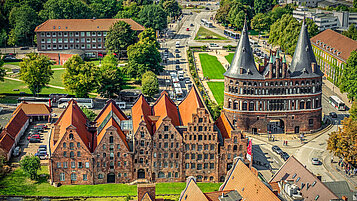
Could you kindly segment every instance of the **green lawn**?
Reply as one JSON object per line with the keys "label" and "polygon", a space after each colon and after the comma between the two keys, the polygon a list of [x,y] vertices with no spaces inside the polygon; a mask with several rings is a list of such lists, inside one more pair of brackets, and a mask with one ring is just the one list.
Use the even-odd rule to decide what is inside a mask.
{"label": "green lawn", "polygon": [[208,85],[213,94],[215,99],[216,99],[217,103],[219,104],[223,103],[224,99],[224,82],[207,82]]}
{"label": "green lawn", "polygon": [[14,65],[19,66],[20,61],[18,62],[4,62],[4,65]]}
{"label": "green lawn", "polygon": [[64,74],[65,70],[66,69],[63,69],[59,70],[53,70],[54,74],[53,75],[53,80],[52,78],[49,84],[51,85],[64,87],[62,80],[62,75]]}
{"label": "green lawn", "polygon": [[[21,92],[29,93],[30,94],[31,92],[23,82],[5,79],[4,82],[1,83],[2,87],[0,89],[0,94],[3,93],[7,93],[18,94]],[[63,89],[59,89],[55,88],[46,87],[44,88],[43,88],[40,94],[44,94],[59,93],[66,93],[73,94],[67,91]],[[19,91],[13,91],[13,89],[19,89]]]}
{"label": "green lawn", "polygon": [[199,54],[201,64],[203,71],[204,77],[208,77],[210,79],[224,79],[223,72],[224,74],[225,70],[221,63],[218,61],[216,56],[212,56],[206,53],[203,53]]}
{"label": "green lawn", "polygon": [[226,40],[228,39],[224,37],[209,30],[201,26],[198,31],[195,37],[195,40]]}
{"label": "green lawn", "polygon": [[[0,195],[24,195],[47,196],[124,196],[128,194],[135,196],[137,195],[137,185],[117,184],[86,185],[64,185],[60,187],[54,187],[49,184],[46,180],[35,182],[28,179],[21,169],[18,169],[0,181]],[[183,181],[182,183],[160,183],[156,184],[156,194],[180,194],[184,189],[186,185]],[[217,191],[221,183],[197,183],[203,192]],[[41,174],[45,174],[48,176],[48,166],[43,166],[41,170]]]}
{"label": "green lawn", "polygon": [[229,53],[229,55],[225,56],[226,60],[231,64],[233,57],[235,53]]}

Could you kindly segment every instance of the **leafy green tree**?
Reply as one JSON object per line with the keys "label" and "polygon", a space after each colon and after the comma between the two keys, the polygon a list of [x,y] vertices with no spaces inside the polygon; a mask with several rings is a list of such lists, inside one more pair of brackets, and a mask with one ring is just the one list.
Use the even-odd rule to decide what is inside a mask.
{"label": "leafy green tree", "polygon": [[228,14],[228,21],[232,24],[239,30],[240,30],[243,28],[244,24],[244,20],[247,19],[247,23],[248,25],[250,24],[250,20],[252,17],[253,16],[251,7],[240,3],[237,3],[233,5]]}
{"label": "leafy green tree", "polygon": [[255,13],[265,13],[272,8],[273,4],[273,1],[271,0],[254,0],[254,9]]}
{"label": "leafy green tree", "polygon": [[160,64],[161,60],[161,56],[158,50],[156,45],[156,41],[151,41],[147,39],[149,38],[145,38],[144,40],[139,41],[133,45],[129,46],[127,51],[128,55],[128,62],[129,66],[126,69],[126,73],[131,76],[129,77],[135,78],[139,78],[147,71],[152,71],[156,73],[159,73],[163,69],[161,65]]}
{"label": "leafy green tree", "polygon": [[270,26],[270,16],[266,16],[268,15],[261,13],[257,13],[259,14],[255,15],[251,21],[251,25],[252,29],[253,29],[260,32],[260,31],[269,30]]}
{"label": "leafy green tree", "polygon": [[33,53],[31,53],[26,55],[27,57],[23,59],[23,62],[20,62],[20,79],[24,81],[32,93],[35,95],[41,92],[42,88],[44,88],[50,81],[52,77],[53,79],[53,71],[50,66],[54,63],[46,56],[40,55]]}
{"label": "leafy green tree", "polygon": [[142,88],[143,94],[151,98],[156,94],[159,92],[159,85],[158,80],[156,74],[151,71],[147,71],[147,72],[143,74],[142,79]]}
{"label": "leafy green tree", "polygon": [[157,42],[156,33],[154,29],[152,28],[147,28],[138,35],[139,40],[142,41],[146,39],[150,41],[156,41],[156,47],[159,48],[159,43]]}
{"label": "leafy green tree", "polygon": [[38,157],[31,155],[26,155],[20,162],[20,166],[27,175],[31,177],[29,178],[33,180],[38,178],[37,172],[40,168],[41,167],[40,160]]}
{"label": "leafy green tree", "polygon": [[356,164],[357,166],[357,121],[352,119],[350,116],[349,118],[345,118],[342,122],[343,127],[338,129],[338,131],[332,132],[329,136],[327,148],[329,151],[334,153],[334,155],[341,157],[346,162],[350,163],[355,166]]}
{"label": "leafy green tree", "polygon": [[92,13],[88,5],[82,1],[80,0],[49,0],[43,5],[44,9],[40,11],[39,15],[43,20],[52,19],[87,19],[92,17]]}
{"label": "leafy green tree", "polygon": [[308,26],[308,30],[309,36],[310,38],[316,36],[320,31],[318,30],[318,26],[316,24],[312,19],[306,18],[306,25]]}
{"label": "leafy green tree", "polygon": [[356,100],[357,96],[357,53],[356,51],[352,51],[346,63],[346,65],[343,69],[342,74],[339,85],[340,90],[343,92],[347,92],[348,94],[348,98],[353,101]]}
{"label": "leafy green tree", "polygon": [[[29,6],[25,4],[26,5],[24,5],[20,7],[15,7],[11,10],[9,18],[10,24],[13,30],[13,36],[16,35],[16,39],[21,40],[23,44],[24,43],[31,44],[34,33],[33,31],[38,24],[38,16],[35,10],[33,9]],[[30,43],[27,42],[30,41]]]}
{"label": "leafy green tree", "polygon": [[88,0],[90,1],[90,5],[89,6],[94,13],[94,16],[98,18],[113,18],[118,12],[118,11],[122,9],[122,1],[114,0]]}
{"label": "leafy green tree", "polygon": [[0,81],[3,82],[4,80],[4,78],[6,74],[6,72],[3,66],[4,64],[4,62],[1,58],[0,61]]}
{"label": "leafy green tree", "polygon": [[350,115],[353,120],[357,122],[357,101],[354,101],[352,104],[352,106],[349,111]]}
{"label": "leafy green tree", "polygon": [[345,36],[350,38],[354,40],[357,40],[357,30],[355,24],[352,24],[348,27],[350,28],[346,31],[344,31],[341,33]]}
{"label": "leafy green tree", "polygon": [[117,21],[117,22],[113,24],[110,28],[108,33],[106,37],[105,45],[108,52],[112,52],[118,54],[120,59],[123,53],[123,50],[126,50],[128,46],[134,44],[135,42],[135,33],[131,28],[129,24],[123,21]]}
{"label": "leafy green tree", "polygon": [[229,12],[231,8],[231,5],[227,3],[223,3],[227,1],[228,0],[222,1],[224,0],[220,1],[221,5],[219,9],[218,9],[216,14],[215,17],[215,18],[218,22],[226,24],[227,23],[229,23],[227,17]]}
{"label": "leafy green tree", "polygon": [[90,92],[96,88],[97,84],[98,68],[93,63],[89,62],[84,62],[80,56],[76,55],[74,55],[64,63],[65,72],[63,75],[63,82],[65,86],[66,89],[75,93],[77,98],[78,97],[88,97],[89,92]]}
{"label": "leafy green tree", "polygon": [[174,0],[165,0],[167,1],[163,1],[159,2],[161,3],[164,10],[168,15],[168,16],[172,17],[176,17],[180,15],[182,11],[181,7],[179,6],[178,1]]}
{"label": "leafy green tree", "polygon": [[164,10],[160,5],[150,4],[152,5],[149,5],[143,6],[138,15],[138,22],[147,28],[152,28],[155,30],[160,30],[160,31],[166,28],[167,28],[167,14]]}
{"label": "leafy green tree", "polygon": [[138,14],[140,10],[140,8],[137,4],[136,2],[131,2],[127,5],[124,5],[124,6],[123,10],[119,10],[115,18],[121,19],[126,18],[132,18],[136,19]]}
{"label": "leafy green tree", "polygon": [[18,38],[18,37],[15,32],[15,29],[11,29],[11,31],[10,31],[8,39],[7,44],[11,46],[15,46],[19,43]]}
{"label": "leafy green tree", "polygon": [[94,119],[95,119],[97,115],[93,112],[94,111],[85,107],[81,107],[81,109],[86,116],[90,121],[94,121]]}
{"label": "leafy green tree", "polygon": [[112,55],[106,55],[103,59],[102,64],[100,68],[100,73],[98,77],[98,85],[97,90],[103,97],[110,98],[114,97],[115,94],[119,94],[119,93],[122,88],[124,84],[123,75],[120,68],[118,68],[117,59]]}

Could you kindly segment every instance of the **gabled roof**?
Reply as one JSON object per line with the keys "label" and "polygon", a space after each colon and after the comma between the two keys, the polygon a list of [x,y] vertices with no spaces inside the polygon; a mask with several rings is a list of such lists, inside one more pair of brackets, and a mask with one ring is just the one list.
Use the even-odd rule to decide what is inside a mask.
{"label": "gabled roof", "polygon": [[13,138],[5,132],[4,133],[1,138],[0,141],[0,148],[2,148],[6,153],[7,154],[9,153],[11,149],[15,142],[14,138]]}
{"label": "gabled roof", "polygon": [[163,118],[165,118],[167,115],[171,120],[172,124],[175,126],[180,126],[180,120],[177,107],[175,103],[170,99],[166,91],[162,91],[161,95],[157,101],[155,103],[152,108],[153,114],[155,116],[159,116],[159,118],[157,122],[155,123],[156,127],[156,130],[161,125]]}
{"label": "gabled roof", "polygon": [[120,119],[118,120],[128,120],[128,118],[126,116],[116,104],[113,100],[108,100],[105,106],[98,115],[95,119],[94,121],[97,122],[97,125],[100,125],[111,111]]}
{"label": "gabled roof", "polygon": [[151,114],[152,116],[151,109],[151,108],[147,102],[143,94],[140,94],[133,106],[132,108],[132,112],[133,128],[134,133],[136,132],[138,128],[141,121],[144,121],[149,132],[152,134],[152,124],[149,118],[148,118]]}
{"label": "gabled roof", "polygon": [[197,113],[197,109],[200,108],[204,108],[204,105],[202,100],[195,86],[193,84],[193,86],[183,101],[178,106],[182,122],[183,125],[187,127],[188,123],[192,122],[192,115]]}
{"label": "gabled roof", "polygon": [[103,128],[100,133],[96,135],[96,137],[95,142],[93,146],[93,150],[97,149],[96,148],[100,143],[105,134],[107,129],[112,126],[115,127],[119,136],[125,145],[128,151],[130,151],[130,149],[127,143],[125,134],[123,132],[118,124],[114,119],[112,116],[107,123]]}
{"label": "gabled roof", "polygon": [[58,31],[56,32],[63,31],[109,31],[109,29],[115,22],[119,21],[123,21],[127,23],[131,26],[131,29],[137,31],[141,31],[145,29],[143,26],[131,19],[49,19],[35,28],[35,32]]}
{"label": "gabled roof", "polygon": [[[293,180],[295,184],[299,187],[302,195],[305,199],[311,200],[315,199],[315,197],[319,196],[319,200],[325,200],[338,199],[338,197],[329,189],[314,175],[308,170],[293,156],[291,156],[271,179],[269,182],[277,182],[283,180]],[[302,183],[305,185],[301,188]]]}
{"label": "gabled roof", "polygon": [[229,68],[223,75],[229,77],[233,78],[250,79],[263,79],[263,77],[258,71],[256,67],[253,53],[251,48],[249,39],[248,34],[248,29],[246,19],[244,22],[244,26],[243,28],[241,37],[238,44],[231,64]]}
{"label": "gabled roof", "polygon": [[13,115],[5,127],[3,131],[5,131],[14,139],[15,139],[17,135],[20,131],[26,122],[28,121],[29,117],[28,118],[24,111],[20,108],[16,113],[13,113]]}
{"label": "gabled roof", "polygon": [[[348,59],[352,51],[357,50],[357,41],[356,41],[336,32],[330,29],[328,29],[311,38],[311,42],[316,46],[319,47],[325,51],[330,53],[330,54],[340,58],[346,62]],[[330,49],[333,48],[332,50]]]}
{"label": "gabled roof", "polygon": [[218,128],[220,131],[223,138],[230,138],[231,136],[231,132],[233,129],[232,125],[231,125],[226,116],[226,115],[222,112],[218,119],[216,120],[215,124]]}
{"label": "gabled roof", "polygon": [[142,198],[141,201],[153,201],[148,192],[146,192]]}
{"label": "gabled roof", "polygon": [[242,196],[244,200],[249,201],[255,201],[263,199],[269,201],[280,201],[280,199],[255,175],[252,172],[239,158],[232,168],[234,168],[229,173],[228,177],[219,190],[235,190]]}
{"label": "gabled roof", "polygon": [[190,178],[188,182],[187,183],[186,188],[182,192],[180,196],[179,201],[208,201],[208,199],[203,193],[197,185],[193,178]]}
{"label": "gabled roof", "polygon": [[62,138],[66,132],[66,129],[70,126],[74,126],[76,129],[76,131],[88,149],[90,151],[91,151],[92,141],[92,135],[87,129],[86,124],[88,120],[86,116],[77,104],[75,100],[71,99],[68,104],[67,108],[65,110],[61,115],[55,124],[55,126],[59,126],[59,130],[57,133],[55,130],[52,140],[56,141],[55,147],[53,150],[57,147],[58,143]]}
{"label": "gabled roof", "polygon": [[[317,63],[311,44],[307,29],[307,25],[305,25],[305,20],[304,20],[301,27],[300,33],[295,50],[292,61],[289,67],[290,73],[290,77],[297,78],[303,78],[318,77],[323,75],[318,66]],[[312,72],[312,68],[310,64],[315,63],[317,67],[316,72]]]}
{"label": "gabled roof", "polygon": [[24,102],[23,102],[19,104],[13,113],[13,115],[15,114],[21,109],[24,111],[27,116],[40,115],[50,115],[51,113],[51,109],[45,104],[36,104]]}

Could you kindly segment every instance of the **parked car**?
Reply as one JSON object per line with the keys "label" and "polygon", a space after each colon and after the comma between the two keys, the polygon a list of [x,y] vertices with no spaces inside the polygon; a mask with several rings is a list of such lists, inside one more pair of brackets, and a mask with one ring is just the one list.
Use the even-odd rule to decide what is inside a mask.
{"label": "parked car", "polygon": [[272,150],[276,153],[280,155],[280,153],[281,155],[283,151],[277,146],[276,145],[272,147]]}
{"label": "parked car", "polygon": [[18,146],[14,148],[16,149],[13,150],[13,156],[17,157],[18,156],[19,156],[21,152],[21,148]]}
{"label": "parked car", "polygon": [[329,115],[333,118],[337,118],[337,114],[334,112],[330,112]]}
{"label": "parked car", "polygon": [[317,158],[312,158],[312,164],[315,165],[320,165],[321,163],[319,159]]}
{"label": "parked car", "polygon": [[179,49],[175,49],[175,53],[180,53],[180,50]]}
{"label": "parked car", "polygon": [[184,82],[187,84],[191,84],[192,82],[188,79]]}
{"label": "parked car", "polygon": [[191,27],[195,26],[193,25],[195,24],[190,24]]}
{"label": "parked car", "polygon": [[42,160],[46,159],[47,157],[47,151],[39,151],[34,155],[37,156]]}
{"label": "parked car", "polygon": [[178,65],[176,65],[176,70],[180,70],[180,66]]}
{"label": "parked car", "polygon": [[178,60],[176,60],[176,64],[179,64],[181,62]]}
{"label": "parked car", "polygon": [[42,141],[40,139],[34,138],[30,138],[29,141],[31,143],[39,143]]}
{"label": "parked car", "polygon": [[26,46],[25,47],[21,47],[20,50],[28,50],[30,48]]}
{"label": "parked car", "polygon": [[291,157],[285,152],[284,151],[281,155],[281,158],[285,161],[289,159],[287,158]]}
{"label": "parked car", "polygon": [[178,54],[176,54],[176,58],[179,58],[181,56]]}
{"label": "parked car", "polygon": [[189,28],[186,28],[186,31],[189,31]]}
{"label": "parked car", "polygon": [[28,137],[28,141],[29,140],[33,138],[37,139],[41,139],[40,135],[32,135]]}
{"label": "parked car", "polygon": [[43,148],[43,149],[47,150],[47,146],[45,145],[40,145],[39,148]]}

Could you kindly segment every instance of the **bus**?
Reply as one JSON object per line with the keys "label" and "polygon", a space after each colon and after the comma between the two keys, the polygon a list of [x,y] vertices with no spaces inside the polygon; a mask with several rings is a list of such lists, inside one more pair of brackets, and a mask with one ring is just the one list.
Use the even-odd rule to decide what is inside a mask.
{"label": "bus", "polygon": [[60,98],[58,101],[58,108],[66,108],[68,106],[68,102],[72,99],[76,101],[78,105],[79,106],[81,107],[92,108],[94,107],[94,103],[92,99],[90,98]]}
{"label": "bus", "polygon": [[208,21],[208,20],[205,19],[201,19],[201,23],[205,26],[211,28],[213,27],[213,23]]}
{"label": "bus", "polygon": [[46,104],[48,107],[52,107],[52,100],[51,98],[39,97],[19,97],[18,100],[17,106],[18,105],[24,101],[28,103],[42,104]]}
{"label": "bus", "polygon": [[346,110],[346,108],[345,104],[339,97],[335,96],[330,96],[329,99],[330,104],[334,106],[337,110]]}
{"label": "bus", "polygon": [[239,39],[239,34],[235,32],[228,30],[224,30],[224,33],[225,35],[234,39]]}

